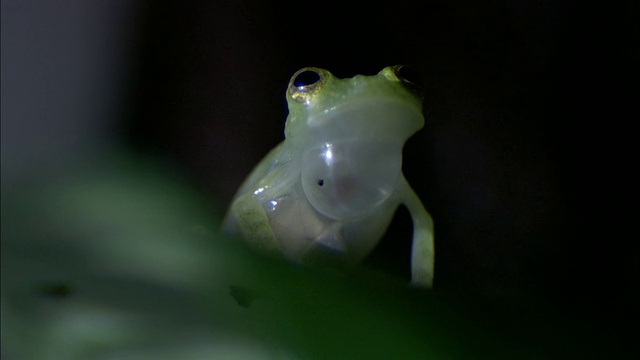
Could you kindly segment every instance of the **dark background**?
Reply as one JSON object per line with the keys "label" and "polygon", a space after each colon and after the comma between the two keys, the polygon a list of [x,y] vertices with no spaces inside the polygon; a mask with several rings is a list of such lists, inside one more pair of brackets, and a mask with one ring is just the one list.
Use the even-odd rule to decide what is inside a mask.
{"label": "dark background", "polygon": [[[290,75],[303,66],[322,66],[340,77],[374,73],[391,64],[406,63],[420,68],[426,84],[426,127],[409,141],[405,149],[405,174],[435,219],[437,235],[436,285],[441,288],[479,287],[541,290],[573,306],[591,302],[600,309],[638,303],[638,247],[633,235],[625,230],[626,179],[631,166],[628,124],[637,117],[639,42],[635,3],[627,2],[477,1],[380,2],[350,8],[344,4],[298,2],[271,4],[182,2],[178,5],[153,2],[139,10],[139,41],[135,43],[136,81],[131,91],[132,115],[126,133],[134,147],[172,157],[208,192],[226,204],[243,178],[268,150],[281,140],[286,108],[284,91]],[[409,234],[407,218],[394,223],[401,234],[384,244],[385,251],[375,253],[376,264],[385,263],[383,254],[407,252]]]}
{"label": "dark background", "polygon": [[[137,152],[164,157],[176,171],[186,173],[221,214],[241,181],[268,150],[281,141],[286,109],[284,92],[290,76],[302,66],[324,67],[339,77],[374,73],[392,64],[411,64],[421,71],[426,85],[425,126],[405,146],[404,172],[436,223],[436,288],[446,290],[475,289],[481,292],[520,293],[598,318],[605,324],[618,325],[638,314],[640,260],[632,192],[637,185],[629,177],[638,163],[631,148],[637,134],[633,126],[638,117],[640,46],[636,1],[457,1],[371,1],[351,8],[348,3],[303,2],[275,3],[187,1],[95,2],[50,8],[3,2],[2,61],[2,133],[3,195],[29,169],[37,168],[56,173],[58,165],[75,158],[102,143],[123,143]],[[402,210],[384,242],[366,263],[408,277],[406,264],[396,260],[408,257],[410,219]]]}

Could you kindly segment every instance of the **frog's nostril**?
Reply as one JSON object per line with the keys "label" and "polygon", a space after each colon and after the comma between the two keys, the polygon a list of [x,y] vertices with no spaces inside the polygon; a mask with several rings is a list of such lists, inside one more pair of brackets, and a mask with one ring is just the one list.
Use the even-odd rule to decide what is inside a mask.
{"label": "frog's nostril", "polygon": [[315,71],[311,70],[308,70],[300,72],[293,81],[293,85],[296,87],[300,87],[312,85],[319,81],[321,78],[319,73]]}

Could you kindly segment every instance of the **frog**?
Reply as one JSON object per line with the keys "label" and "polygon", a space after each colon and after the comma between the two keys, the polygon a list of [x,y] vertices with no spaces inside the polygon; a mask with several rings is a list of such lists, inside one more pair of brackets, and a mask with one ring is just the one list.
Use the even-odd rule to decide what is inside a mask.
{"label": "frog", "polygon": [[288,113],[284,128],[285,138],[260,161],[239,188],[232,200],[223,223],[223,231],[241,236],[253,248],[270,253],[277,253],[297,263],[312,263],[318,259],[330,259],[340,264],[358,264],[372,252],[383,236],[399,206],[405,206],[411,216],[413,228],[410,261],[411,284],[421,287],[432,288],[434,273],[434,235],[432,218],[402,173],[402,152],[405,142],[424,126],[422,78],[414,67],[403,65],[385,67],[376,75],[362,75],[341,79],[324,69],[316,67],[305,67],[293,73],[286,90]]}

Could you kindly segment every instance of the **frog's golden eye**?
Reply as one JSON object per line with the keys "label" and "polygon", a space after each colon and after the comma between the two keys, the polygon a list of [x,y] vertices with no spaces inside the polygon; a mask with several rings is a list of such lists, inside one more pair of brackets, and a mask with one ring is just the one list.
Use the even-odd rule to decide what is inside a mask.
{"label": "frog's golden eye", "polygon": [[319,68],[311,67],[307,67],[297,71],[292,77],[289,84],[288,91],[292,99],[300,103],[307,103],[314,95],[318,93],[323,86],[328,74],[327,71]]}
{"label": "frog's golden eye", "polygon": [[402,82],[404,86],[412,92],[421,97],[423,97],[424,93],[423,80],[419,72],[414,67],[405,65],[397,65],[392,68],[393,72],[398,79]]}

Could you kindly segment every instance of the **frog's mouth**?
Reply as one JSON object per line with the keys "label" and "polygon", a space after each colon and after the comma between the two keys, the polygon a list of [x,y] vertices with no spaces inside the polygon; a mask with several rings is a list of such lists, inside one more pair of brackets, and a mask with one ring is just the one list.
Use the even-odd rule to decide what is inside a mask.
{"label": "frog's mouth", "polygon": [[304,153],[301,164],[301,174],[303,190],[311,205],[320,213],[335,220],[350,220],[364,217],[379,210],[395,190],[400,175],[402,159],[401,147],[394,143],[363,141],[336,141],[313,148],[308,148]]}
{"label": "frog's mouth", "polygon": [[308,122],[309,130],[309,140],[322,143],[328,140],[337,141],[371,141],[392,142],[399,143],[401,147],[406,140],[424,125],[424,117],[417,107],[402,100],[383,98],[368,98],[364,100],[354,100],[309,116]]}

